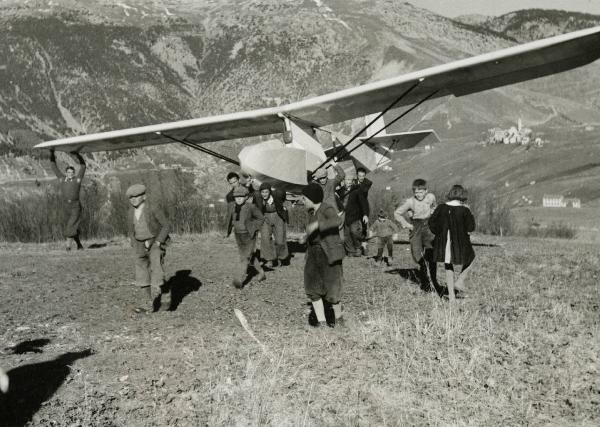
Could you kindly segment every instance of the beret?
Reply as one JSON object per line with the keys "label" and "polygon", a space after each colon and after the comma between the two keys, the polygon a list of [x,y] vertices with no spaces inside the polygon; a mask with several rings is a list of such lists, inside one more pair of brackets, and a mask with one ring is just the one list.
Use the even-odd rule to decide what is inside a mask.
{"label": "beret", "polygon": [[316,183],[311,183],[302,189],[302,194],[312,201],[314,203],[322,203],[324,195],[322,187]]}
{"label": "beret", "polygon": [[133,197],[145,194],[146,190],[146,187],[142,184],[134,184],[129,187],[126,192],[126,196],[129,197]]}

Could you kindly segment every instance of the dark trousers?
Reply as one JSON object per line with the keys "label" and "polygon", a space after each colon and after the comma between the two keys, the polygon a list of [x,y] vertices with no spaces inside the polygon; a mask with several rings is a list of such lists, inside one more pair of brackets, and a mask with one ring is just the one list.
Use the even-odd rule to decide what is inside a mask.
{"label": "dark trousers", "polygon": [[268,261],[273,261],[277,259],[282,260],[286,260],[289,256],[287,245],[286,232],[286,224],[282,218],[275,212],[274,213],[265,213],[265,220],[261,228],[261,239],[260,246],[262,258]]}
{"label": "dark trousers", "polygon": [[65,201],[64,206],[67,217],[67,221],[65,225],[64,233],[65,237],[69,238],[73,238],[78,237],[79,233],[79,229],[81,218],[82,207],[78,199],[73,201]]}
{"label": "dark trousers", "polygon": [[304,271],[304,284],[306,294],[311,301],[316,301],[322,299],[332,304],[339,303],[341,296],[343,275],[342,264],[341,260],[330,265],[328,261],[327,257],[320,244],[311,245],[307,245],[306,261]]}
{"label": "dark trousers", "polygon": [[433,247],[434,234],[430,230],[426,219],[413,219],[413,230],[411,230],[409,237],[412,256],[417,265],[424,256],[427,249],[432,249]]}
{"label": "dark trousers", "polygon": [[248,232],[239,233],[235,232],[235,238],[239,254],[239,262],[237,271],[234,275],[236,280],[243,281],[247,274],[248,265],[253,265],[259,273],[263,271],[255,252],[256,244],[256,235],[251,236]]}
{"label": "dark trousers", "polygon": [[145,248],[144,241],[133,240],[133,247],[135,254],[135,272],[136,284],[141,287],[151,286],[157,294],[164,282],[164,259],[166,251],[162,245],[160,246],[153,244],[149,250]]}
{"label": "dark trousers", "polygon": [[344,232],[344,246],[347,254],[356,256],[361,254],[360,250],[363,237],[363,233],[362,222],[360,219],[349,224],[346,224]]}
{"label": "dark trousers", "polygon": [[377,237],[377,254],[376,259],[381,259],[383,255],[384,250],[387,246],[388,255],[389,257],[393,257],[393,241],[392,236],[387,236],[383,237]]}

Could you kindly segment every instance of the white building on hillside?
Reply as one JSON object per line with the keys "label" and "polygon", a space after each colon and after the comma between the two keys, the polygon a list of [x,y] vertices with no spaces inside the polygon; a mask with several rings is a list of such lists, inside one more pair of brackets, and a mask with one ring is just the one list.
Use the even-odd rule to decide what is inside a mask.
{"label": "white building on hillside", "polygon": [[566,207],[566,203],[564,199],[564,196],[560,195],[544,195],[543,198],[543,207]]}
{"label": "white building on hillside", "polygon": [[543,195],[543,207],[557,207],[562,208],[567,207],[570,205],[574,208],[581,208],[581,200],[578,198],[566,198],[561,195]]}

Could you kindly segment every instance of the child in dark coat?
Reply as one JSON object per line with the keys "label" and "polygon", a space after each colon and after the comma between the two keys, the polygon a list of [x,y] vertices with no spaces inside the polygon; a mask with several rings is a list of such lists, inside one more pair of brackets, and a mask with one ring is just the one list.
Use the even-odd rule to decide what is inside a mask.
{"label": "child in dark coat", "polygon": [[[343,322],[340,300],[341,298],[343,277],[342,262],[344,255],[344,246],[339,234],[339,227],[341,220],[334,206],[323,200],[324,194],[322,188],[316,183],[312,183],[302,189],[303,200],[308,213],[308,217],[306,229],[307,248],[304,272],[304,280],[305,292],[311,301],[317,321],[313,326],[319,326],[327,324],[332,327]],[[325,304],[332,309],[334,315],[327,319],[326,315]]]}
{"label": "child in dark coat", "polygon": [[[435,235],[434,244],[434,259],[438,262],[443,262],[445,266],[448,295],[451,302],[455,300],[455,291],[460,292],[464,290],[464,279],[475,257],[471,243],[469,233],[475,230],[475,220],[469,208],[465,203],[467,199],[467,192],[461,185],[454,185],[448,194],[446,203],[437,206],[429,221],[429,227]],[[455,278],[454,265],[462,266],[460,274]]]}

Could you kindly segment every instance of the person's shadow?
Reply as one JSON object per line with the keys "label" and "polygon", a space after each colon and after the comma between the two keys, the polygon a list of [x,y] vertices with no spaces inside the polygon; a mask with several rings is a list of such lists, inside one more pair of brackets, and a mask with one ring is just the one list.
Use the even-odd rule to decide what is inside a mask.
{"label": "person's shadow", "polygon": [[202,285],[201,281],[190,275],[191,270],[178,270],[163,286],[163,291],[167,293],[170,289],[171,295],[171,303],[169,311],[175,311],[185,297],[192,292],[199,290]]}
{"label": "person's shadow", "polygon": [[72,364],[77,360],[91,355],[92,351],[88,349],[80,352],[70,352],[50,361],[20,366],[7,372],[9,379],[9,389],[7,394],[0,393],[0,425],[19,427],[27,424],[45,401],[51,398],[70,373]]}
{"label": "person's shadow", "polygon": [[419,278],[419,270],[415,268],[408,269],[406,268],[395,268],[397,269],[386,270],[385,273],[390,274],[396,274],[404,279],[414,283],[415,284],[421,285]]}
{"label": "person's shadow", "polygon": [[51,341],[46,338],[42,338],[38,339],[24,341],[14,346],[9,348],[13,354],[38,353],[42,353],[41,347],[46,345]]}

